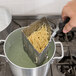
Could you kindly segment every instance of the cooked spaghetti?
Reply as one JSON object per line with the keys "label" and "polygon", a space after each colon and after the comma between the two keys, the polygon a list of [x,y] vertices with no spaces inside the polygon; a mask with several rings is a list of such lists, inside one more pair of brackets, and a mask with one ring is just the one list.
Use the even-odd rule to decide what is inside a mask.
{"label": "cooked spaghetti", "polygon": [[28,38],[28,39],[34,47],[39,53],[41,53],[47,45],[49,40],[49,34],[47,30],[47,28],[45,24],[43,24],[41,28],[40,28],[36,31],[31,34]]}

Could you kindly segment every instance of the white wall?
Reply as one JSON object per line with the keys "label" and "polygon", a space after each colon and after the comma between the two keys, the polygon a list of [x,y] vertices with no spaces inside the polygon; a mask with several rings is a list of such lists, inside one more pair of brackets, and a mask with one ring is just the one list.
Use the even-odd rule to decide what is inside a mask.
{"label": "white wall", "polygon": [[8,8],[13,15],[32,15],[45,14],[61,14],[62,9],[65,4],[69,1],[71,0],[0,0],[0,6],[2,6]]}

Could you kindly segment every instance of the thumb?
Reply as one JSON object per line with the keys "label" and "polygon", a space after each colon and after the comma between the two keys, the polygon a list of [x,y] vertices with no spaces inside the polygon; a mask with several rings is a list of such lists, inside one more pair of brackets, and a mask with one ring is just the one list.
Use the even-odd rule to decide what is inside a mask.
{"label": "thumb", "polygon": [[69,23],[71,22],[68,22],[63,29],[63,32],[66,33],[68,32],[73,28],[71,24]]}

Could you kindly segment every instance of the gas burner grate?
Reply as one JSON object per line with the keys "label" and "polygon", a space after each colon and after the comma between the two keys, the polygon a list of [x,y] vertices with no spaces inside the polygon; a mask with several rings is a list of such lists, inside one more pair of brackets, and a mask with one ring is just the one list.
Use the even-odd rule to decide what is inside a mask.
{"label": "gas burner grate", "polygon": [[60,72],[66,76],[76,76],[76,56],[72,55],[71,54],[70,49],[69,51],[69,55],[68,56],[64,56],[58,63],[56,63],[57,68]]}
{"label": "gas burner grate", "polygon": [[74,31],[71,31],[66,34],[62,32],[58,33],[55,37],[58,37],[58,40],[62,42],[68,42],[73,40],[74,38]]}
{"label": "gas burner grate", "polygon": [[65,76],[76,76],[75,74],[76,70],[76,62],[75,64],[72,60],[72,63],[70,60],[72,59],[68,56],[66,56],[58,63],[57,64],[58,71],[59,69],[61,73],[62,72]]}

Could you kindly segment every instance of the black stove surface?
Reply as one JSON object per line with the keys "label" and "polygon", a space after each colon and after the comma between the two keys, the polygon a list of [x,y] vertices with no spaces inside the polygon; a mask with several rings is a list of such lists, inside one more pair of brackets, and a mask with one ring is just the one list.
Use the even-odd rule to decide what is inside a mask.
{"label": "black stove surface", "polygon": [[[55,41],[61,41],[63,43],[64,49],[64,55],[65,55],[63,59],[59,60],[55,60],[53,64],[51,65],[50,66],[49,72],[48,72],[47,76],[76,76],[76,41],[75,43],[76,39],[76,28],[73,29],[73,30],[66,34],[62,33],[62,32],[56,35],[55,37]],[[0,39],[6,39],[7,36],[14,30],[21,27],[27,26],[36,20],[40,18],[40,16],[13,16],[12,22],[11,22],[10,26],[8,26],[5,30],[0,33]],[[13,76],[13,75],[10,68],[8,64],[8,62],[6,62],[4,58],[0,57],[0,76]],[[56,25],[59,19],[61,20],[61,17],[58,15],[54,15],[52,16],[48,16],[46,17]],[[57,49],[55,57],[56,56],[61,56],[61,50],[59,45],[57,45],[57,46],[56,50]],[[4,54],[3,52],[2,45],[3,47],[3,43],[1,43],[0,46],[0,54]],[[56,27],[55,25],[54,29]]]}

